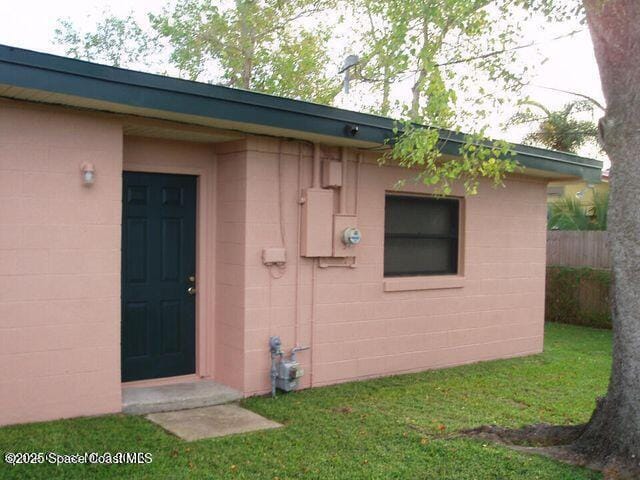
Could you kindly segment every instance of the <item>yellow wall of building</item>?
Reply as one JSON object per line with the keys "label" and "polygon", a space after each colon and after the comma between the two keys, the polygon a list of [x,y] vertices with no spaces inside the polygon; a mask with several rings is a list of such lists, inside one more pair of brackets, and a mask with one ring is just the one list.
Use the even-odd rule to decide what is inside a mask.
{"label": "yellow wall of building", "polygon": [[553,182],[549,184],[547,199],[550,204],[564,197],[577,199],[576,193],[583,192],[581,203],[585,206],[593,205],[595,191],[597,195],[604,195],[608,193],[609,189],[609,183],[605,181],[597,184],[588,184],[585,182],[581,182],[566,184],[561,184]]}

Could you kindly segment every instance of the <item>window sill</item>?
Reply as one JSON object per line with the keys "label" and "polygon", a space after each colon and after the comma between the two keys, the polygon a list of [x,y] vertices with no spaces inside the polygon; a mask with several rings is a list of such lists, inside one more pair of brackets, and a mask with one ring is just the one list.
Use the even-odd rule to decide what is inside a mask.
{"label": "window sill", "polygon": [[460,275],[445,275],[441,276],[426,276],[385,278],[383,284],[383,288],[385,292],[407,291],[418,290],[429,290],[444,289],[463,288],[465,283],[465,277]]}

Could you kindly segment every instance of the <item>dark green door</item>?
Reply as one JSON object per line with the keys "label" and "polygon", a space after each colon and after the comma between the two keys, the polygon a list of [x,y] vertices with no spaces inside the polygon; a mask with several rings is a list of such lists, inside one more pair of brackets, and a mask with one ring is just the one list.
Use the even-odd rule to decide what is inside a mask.
{"label": "dark green door", "polygon": [[194,288],[195,271],[196,176],[127,172],[123,173],[122,268],[122,381],[129,381],[195,373],[195,292]]}

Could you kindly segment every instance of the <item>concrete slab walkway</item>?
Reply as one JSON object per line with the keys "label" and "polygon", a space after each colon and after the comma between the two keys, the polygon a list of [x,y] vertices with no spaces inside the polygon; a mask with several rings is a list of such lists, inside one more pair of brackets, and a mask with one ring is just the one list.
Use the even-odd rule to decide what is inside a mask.
{"label": "concrete slab walkway", "polygon": [[159,425],[168,431],[185,440],[190,441],[236,434],[281,427],[279,423],[269,420],[255,413],[233,404],[215,406],[170,412],[148,414],[146,418]]}
{"label": "concrete slab walkway", "polygon": [[143,414],[195,408],[214,405],[219,405],[242,399],[242,394],[234,389],[210,380],[199,380],[197,381],[150,387],[124,387],[122,391],[123,399],[123,412],[130,414]]}

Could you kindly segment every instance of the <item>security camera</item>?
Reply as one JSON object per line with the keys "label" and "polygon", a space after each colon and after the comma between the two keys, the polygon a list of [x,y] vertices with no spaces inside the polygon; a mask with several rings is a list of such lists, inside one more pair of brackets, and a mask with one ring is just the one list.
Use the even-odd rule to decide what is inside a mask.
{"label": "security camera", "polygon": [[358,134],[359,130],[359,126],[357,125],[352,124],[349,124],[345,125],[345,131],[347,135],[354,137]]}

